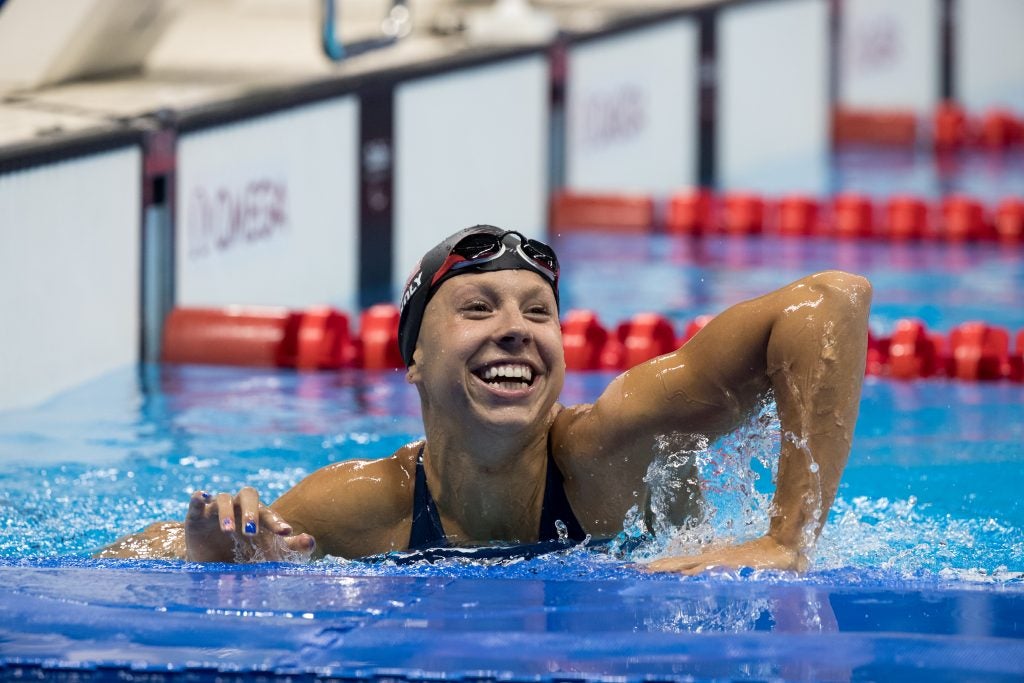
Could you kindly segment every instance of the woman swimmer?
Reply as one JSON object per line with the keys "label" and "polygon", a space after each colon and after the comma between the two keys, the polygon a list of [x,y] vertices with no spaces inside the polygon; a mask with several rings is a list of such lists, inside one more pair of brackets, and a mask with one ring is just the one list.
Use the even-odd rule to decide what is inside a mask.
{"label": "woman swimmer", "polygon": [[[557,402],[564,381],[565,365],[558,312],[558,261],[548,245],[492,226],[476,226],[454,234],[425,255],[409,279],[402,298],[399,341],[409,381],[419,390],[426,439],[403,447],[385,459],[338,462],[312,473],[268,507],[249,486],[235,495],[194,493],[184,523],[159,522],[102,550],[99,557],[151,557],[223,562],[307,558],[315,553],[355,558],[396,550],[555,539],[611,536],[621,531],[627,511],[639,503],[659,436],[679,433],[709,442],[741,425],[768,392],[773,391],[784,436],[768,533],[752,541],[712,548],[696,556],[664,558],[648,565],[652,570],[697,573],[716,566],[802,570],[834,498],[850,449],[864,371],[871,286],[863,277],[832,271],[809,276],[770,294],[737,305],[720,314],[682,348],[618,375],[593,404],[564,407]],[[677,496],[683,516],[699,516],[699,492]]]}

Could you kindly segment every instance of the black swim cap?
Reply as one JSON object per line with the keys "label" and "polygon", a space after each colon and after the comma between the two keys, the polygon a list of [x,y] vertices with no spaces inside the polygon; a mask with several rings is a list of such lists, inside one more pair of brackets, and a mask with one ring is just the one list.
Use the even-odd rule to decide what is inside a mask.
{"label": "black swim cap", "polygon": [[553,250],[544,243],[526,238],[517,232],[504,230],[490,225],[477,225],[455,233],[428,251],[414,268],[405,285],[400,303],[400,316],[398,336],[400,351],[406,366],[411,366],[421,324],[427,304],[444,281],[461,274],[520,269],[532,270],[546,279],[551,285],[558,306],[558,262]]}

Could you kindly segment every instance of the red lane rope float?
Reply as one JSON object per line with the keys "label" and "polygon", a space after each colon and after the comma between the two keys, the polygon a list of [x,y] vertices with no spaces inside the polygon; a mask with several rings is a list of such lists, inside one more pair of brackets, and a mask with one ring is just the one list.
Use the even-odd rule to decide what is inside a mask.
{"label": "red lane rope float", "polygon": [[608,341],[609,333],[601,324],[596,313],[586,310],[570,310],[562,321],[562,334],[566,365],[568,370],[585,371],[597,370],[601,368],[601,354]]}
{"label": "red lane rope float", "polygon": [[997,152],[1009,150],[1024,143],[1024,120],[1007,109],[994,108],[977,115],[970,114],[961,105],[946,100],[937,106],[930,117],[920,117],[912,112],[901,110],[880,110],[837,107],[832,114],[833,141],[837,146],[858,145],[885,147],[912,148],[928,140],[937,154],[944,155],[971,148],[979,148]]}
{"label": "red lane rope float", "polygon": [[880,235],[894,241],[917,240],[929,235],[929,208],[925,201],[920,198],[908,195],[898,195],[890,198],[885,204],[885,218]]}
{"label": "red lane rope float", "polygon": [[998,206],[995,213],[994,228],[999,240],[1005,243],[1019,243],[1024,242],[1024,200],[1014,198],[1010,198],[1001,202]]}
{"label": "red lane rope float", "polygon": [[[360,316],[360,335],[350,333],[348,315],[326,307],[295,311],[277,308],[176,308],[166,319],[162,361],[172,363],[193,363],[309,369],[361,368],[379,370],[404,368],[398,349],[398,309],[389,303],[368,308]],[[1010,330],[976,321],[962,323],[946,335],[930,330],[920,320],[900,319],[889,336],[869,334],[865,374],[902,380],[941,377],[964,381],[1024,380],[1024,328],[1012,340]],[[700,332],[713,316],[701,316],[687,323],[679,336],[669,318],[653,313],[640,313],[609,330],[592,310],[569,310],[562,321],[566,366],[571,371],[622,371],[680,347]]]}
{"label": "red lane rope float", "polygon": [[948,241],[978,241],[994,237],[994,232],[984,210],[982,203],[973,198],[960,195],[953,195],[941,200],[941,220],[940,224],[941,236]]}
{"label": "red lane rope float", "polygon": [[666,221],[666,230],[671,233],[685,235],[698,235],[713,231],[714,224],[713,206],[715,201],[712,193],[705,189],[696,189],[691,191],[677,194],[671,197],[668,203]]}
{"label": "red lane rope float", "polygon": [[612,229],[622,231],[646,232],[651,230],[655,224],[655,204],[652,197],[645,195],[615,194],[588,194],[563,191],[555,193],[550,205],[550,225],[552,230],[561,231],[570,231],[584,229]]}
{"label": "red lane rope float", "polygon": [[875,231],[874,220],[875,208],[871,199],[867,196],[855,193],[841,193],[833,198],[831,207],[830,236],[842,238],[869,238],[873,236]]}
{"label": "red lane rope float", "polygon": [[858,144],[893,147],[913,147],[918,141],[918,118],[913,112],[893,110],[889,111],[865,110],[846,108],[835,108],[832,117],[832,132],[834,142],[838,145]]}
{"label": "red lane rope float", "polygon": [[301,369],[339,369],[343,367],[350,367],[354,364],[357,348],[349,329],[349,320],[346,314],[327,307],[317,307],[290,313],[280,349],[280,366]]}
{"label": "red lane rope float", "polygon": [[[995,241],[1008,245],[1024,245],[1024,197],[1007,197],[991,208],[976,198],[964,195],[951,195],[933,203],[912,195],[895,195],[880,203],[859,193],[845,192],[825,201],[804,195],[788,195],[773,199],[750,193],[734,192],[717,196],[705,189],[680,191],[668,198],[663,226],[666,233],[685,236],[726,235],[741,236],[763,234],[787,237],[823,237],[845,239],[876,239],[892,241],[937,240],[953,243]],[[572,221],[563,217],[551,226],[556,231],[587,229],[586,221],[592,220],[599,229],[619,229],[626,232],[658,229],[651,214],[645,208],[642,220],[636,220],[625,210],[605,210],[623,198],[618,196],[576,195]],[[652,208],[656,201],[649,196],[646,204]],[[589,209],[580,208],[589,201]]]}
{"label": "red lane rope float", "polygon": [[932,121],[932,144],[937,152],[950,152],[958,150],[965,146],[969,138],[969,129],[967,115],[963,108],[948,102],[939,105],[935,110]]}
{"label": "red lane rope float", "polygon": [[362,353],[360,367],[377,370],[400,368],[404,367],[398,344],[398,334],[400,313],[397,307],[389,304],[372,305],[360,315],[360,337]]}
{"label": "red lane rope float", "polygon": [[775,228],[778,235],[804,237],[819,233],[819,219],[821,212],[821,205],[815,198],[804,195],[788,195],[781,198],[776,205],[776,221]]}
{"label": "red lane rope float", "polygon": [[303,369],[335,369],[355,366],[357,346],[350,332],[347,315],[333,309],[320,307],[299,311],[262,307],[228,307],[224,308],[176,308],[169,314],[164,325],[161,361],[171,363],[193,363],[263,367],[289,367]]}
{"label": "red lane rope float", "polygon": [[720,232],[732,235],[754,235],[764,232],[766,209],[765,199],[755,194],[735,192],[725,194],[722,199],[718,228]]}

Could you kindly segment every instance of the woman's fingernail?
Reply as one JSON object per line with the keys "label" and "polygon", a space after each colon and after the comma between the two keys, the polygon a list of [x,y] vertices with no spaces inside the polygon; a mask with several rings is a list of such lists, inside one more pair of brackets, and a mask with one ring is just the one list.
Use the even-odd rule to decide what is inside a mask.
{"label": "woman's fingernail", "polygon": [[232,530],[234,527],[233,519],[232,521],[230,518],[223,520],[223,525],[224,529],[228,530]]}
{"label": "woman's fingernail", "polygon": [[205,491],[201,491],[201,496],[204,500],[208,501],[212,498],[211,494]]}
{"label": "woman's fingernail", "polygon": [[256,522],[253,520],[248,520],[245,525],[244,530],[246,534],[256,534]]}

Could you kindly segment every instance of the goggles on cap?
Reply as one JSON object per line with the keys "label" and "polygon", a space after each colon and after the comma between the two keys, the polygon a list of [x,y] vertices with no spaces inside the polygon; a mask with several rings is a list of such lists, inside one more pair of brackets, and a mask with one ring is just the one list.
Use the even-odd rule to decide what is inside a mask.
{"label": "goggles on cap", "polygon": [[470,234],[457,243],[431,279],[431,288],[456,271],[468,268],[478,267],[500,258],[507,254],[515,254],[531,269],[544,277],[554,284],[558,281],[559,267],[557,258],[553,250],[547,245],[536,240],[526,238],[516,231],[507,231],[500,234],[484,232]]}

